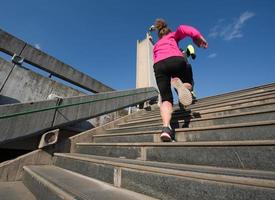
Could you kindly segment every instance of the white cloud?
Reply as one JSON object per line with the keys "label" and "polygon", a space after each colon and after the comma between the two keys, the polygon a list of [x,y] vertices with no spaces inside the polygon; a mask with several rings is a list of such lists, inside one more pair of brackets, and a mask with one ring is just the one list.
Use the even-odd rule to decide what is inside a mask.
{"label": "white cloud", "polygon": [[213,38],[217,38],[219,37],[225,40],[229,41],[236,38],[240,38],[243,37],[242,29],[245,23],[250,19],[255,16],[255,13],[247,11],[243,13],[236,19],[232,20],[234,22],[229,23],[225,23],[227,22],[223,19],[219,19],[216,25],[210,30],[209,37]]}
{"label": "white cloud", "polygon": [[216,53],[211,53],[213,54],[208,55],[208,58],[212,59],[218,56],[217,55]]}
{"label": "white cloud", "polygon": [[41,50],[41,48],[40,44],[37,43],[33,46],[36,48],[40,50]]}

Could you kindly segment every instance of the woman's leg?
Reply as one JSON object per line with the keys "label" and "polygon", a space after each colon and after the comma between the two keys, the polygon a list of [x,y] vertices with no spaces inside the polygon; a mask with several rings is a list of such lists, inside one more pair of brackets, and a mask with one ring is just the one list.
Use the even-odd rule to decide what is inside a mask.
{"label": "woman's leg", "polygon": [[177,92],[179,99],[179,104],[181,104],[185,106],[187,106],[191,104],[193,100],[192,95],[190,91],[192,91],[192,74],[191,65],[189,65],[183,58],[178,60],[178,64],[177,65],[175,64],[173,68],[172,74],[171,84],[177,91]]}
{"label": "woman's leg", "polygon": [[171,128],[170,124],[172,116],[173,108],[173,104],[169,101],[163,101],[160,106],[160,113],[162,120],[163,125],[162,129],[162,133],[161,133],[160,137],[163,142],[170,142],[175,140],[175,133],[173,129]]}
{"label": "woman's leg", "polygon": [[160,112],[164,128],[165,127],[170,127],[170,124],[173,110],[171,102],[167,101],[165,101],[161,103],[160,108]]}
{"label": "woman's leg", "polygon": [[163,125],[161,136],[160,136],[162,141],[167,142],[171,141],[174,137],[173,131],[171,128],[170,124],[173,108],[172,110],[173,103],[173,99],[170,82],[171,78],[171,76],[170,75],[166,73],[166,66],[165,62],[161,62],[154,65],[154,68],[156,80],[160,93],[162,101],[160,104],[160,114],[162,119]]}
{"label": "woman's leg", "polygon": [[[156,80],[160,93],[162,100],[162,102],[160,106],[160,112],[163,124],[163,128],[161,136],[162,141],[171,141],[174,137],[174,132],[171,128],[170,124],[172,116],[173,108],[173,97],[171,89],[171,77],[176,77],[179,75],[185,74],[186,67],[186,63],[183,57],[172,57],[163,61],[157,62],[159,63],[154,64],[154,68]],[[181,88],[186,87],[185,91],[179,91],[185,102],[186,97],[185,93],[187,93],[188,101],[186,104],[190,105],[189,100],[192,101],[192,97],[191,94],[188,89],[192,89],[192,85],[188,83],[184,84]],[[182,77],[179,77],[179,81],[180,79]]]}
{"label": "woman's leg", "polygon": [[189,83],[183,83],[181,79],[177,77],[176,77],[171,80],[172,84],[172,86],[176,89],[178,96],[179,100],[179,104],[183,104],[181,105],[186,106],[191,105],[192,101],[193,100],[192,95],[190,91],[192,89],[192,85]]}

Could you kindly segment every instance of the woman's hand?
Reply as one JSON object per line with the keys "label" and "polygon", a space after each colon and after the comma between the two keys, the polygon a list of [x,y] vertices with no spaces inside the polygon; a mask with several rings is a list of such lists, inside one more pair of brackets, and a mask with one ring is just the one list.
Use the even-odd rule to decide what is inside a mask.
{"label": "woman's hand", "polygon": [[205,40],[203,36],[200,36],[200,37],[193,39],[193,41],[198,47],[207,48],[208,48],[208,44],[206,40]]}

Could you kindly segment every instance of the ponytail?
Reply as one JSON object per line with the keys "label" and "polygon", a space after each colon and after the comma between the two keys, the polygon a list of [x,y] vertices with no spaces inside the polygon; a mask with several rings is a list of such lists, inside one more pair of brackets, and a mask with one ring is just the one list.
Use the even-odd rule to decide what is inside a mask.
{"label": "ponytail", "polygon": [[155,23],[155,27],[158,31],[158,35],[159,39],[160,39],[164,36],[171,32],[170,27],[169,29],[165,21],[166,20],[160,19],[156,19]]}

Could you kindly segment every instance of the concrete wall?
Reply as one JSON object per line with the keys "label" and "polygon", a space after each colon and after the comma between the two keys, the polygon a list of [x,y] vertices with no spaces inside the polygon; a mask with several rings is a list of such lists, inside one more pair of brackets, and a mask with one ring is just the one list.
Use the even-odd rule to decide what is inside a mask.
{"label": "concrete wall", "polygon": [[85,93],[79,91],[52,80],[27,69],[13,64],[0,58],[0,87],[1,85],[0,92],[0,105],[12,103],[19,103],[35,101],[46,100],[50,94],[55,94],[62,97],[69,97],[76,96],[85,95]]}

